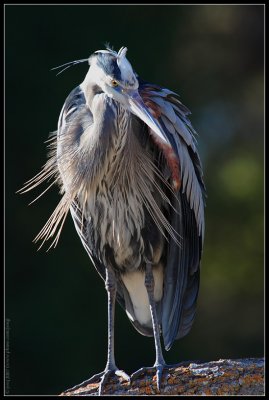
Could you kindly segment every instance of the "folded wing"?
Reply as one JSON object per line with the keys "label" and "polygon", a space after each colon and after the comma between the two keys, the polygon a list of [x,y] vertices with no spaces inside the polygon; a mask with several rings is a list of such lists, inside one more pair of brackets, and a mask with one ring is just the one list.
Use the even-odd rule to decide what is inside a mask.
{"label": "folded wing", "polygon": [[162,302],[162,311],[161,322],[165,348],[169,350],[174,340],[184,336],[189,332],[194,319],[199,285],[200,261],[202,249],[204,232],[204,205],[205,189],[201,164],[196,148],[195,132],[188,118],[189,111],[181,102],[178,95],[169,90],[141,81],[139,90],[142,98],[162,127],[179,162],[180,170],[181,185],[175,196],[171,196],[172,208],[170,206],[169,221],[181,238],[181,247],[171,239],[169,243],[165,269],[164,294]]}

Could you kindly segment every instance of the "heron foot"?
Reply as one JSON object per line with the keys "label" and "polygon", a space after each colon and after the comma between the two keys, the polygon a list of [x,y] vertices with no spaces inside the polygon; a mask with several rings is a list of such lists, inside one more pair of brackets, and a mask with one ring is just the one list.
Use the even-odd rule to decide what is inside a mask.
{"label": "heron foot", "polygon": [[132,382],[138,377],[142,375],[153,374],[155,373],[157,384],[157,388],[160,393],[161,387],[161,383],[163,376],[163,370],[166,369],[174,368],[179,366],[181,364],[168,365],[164,363],[155,363],[154,366],[150,367],[143,367],[138,370],[132,374],[131,375],[131,382]]}
{"label": "heron foot", "polygon": [[105,370],[102,374],[101,380],[99,386],[99,395],[102,395],[103,392],[108,379],[110,377],[114,375],[115,375],[124,379],[125,381],[130,382],[130,376],[126,374],[123,370],[120,370],[116,368],[114,369],[105,369]]}
{"label": "heron foot", "polygon": [[130,381],[130,377],[122,370],[120,370],[116,368],[106,368],[105,370],[92,376],[92,377],[77,385],[71,388],[64,391],[63,393],[72,392],[85,387],[86,386],[90,384],[96,383],[100,381],[99,387],[98,394],[102,396],[104,389],[109,377],[113,377],[113,375],[116,375],[124,380],[129,382]]}

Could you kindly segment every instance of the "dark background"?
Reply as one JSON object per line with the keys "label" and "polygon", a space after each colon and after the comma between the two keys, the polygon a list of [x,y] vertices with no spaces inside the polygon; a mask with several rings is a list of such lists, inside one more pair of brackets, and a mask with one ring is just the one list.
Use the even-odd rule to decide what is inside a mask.
{"label": "dark background", "polygon": [[[97,49],[103,49],[107,40],[117,50],[123,45],[128,47],[128,58],[139,75],[146,80],[165,86],[179,93],[183,102],[192,112],[191,120],[199,135],[199,150],[203,163],[208,196],[206,211],[206,232],[197,315],[193,328],[185,338],[175,343],[171,351],[165,354],[167,362],[173,363],[185,360],[216,360],[220,358],[258,357],[263,355],[264,347],[264,56],[264,7],[255,5],[169,6],[68,6],[9,6],[5,6],[5,101],[6,113],[5,148],[5,217],[6,225],[5,288],[8,350],[8,377],[6,389],[8,394],[56,394],[69,387],[104,369],[107,349],[107,300],[103,283],[92,266],[77,236],[69,216],[56,249],[46,253],[46,246],[37,252],[38,246],[31,241],[42,227],[56,206],[60,198],[57,187],[53,188],[32,206],[26,205],[41,192],[40,188],[24,195],[14,194],[25,182],[37,173],[46,160],[45,142],[49,133],[57,128],[57,120],[64,101],[69,92],[83,80],[88,68],[86,63],[71,68],[57,77],[51,68],[66,62],[87,57]],[[154,340],[141,336],[132,327],[122,309],[116,306],[116,360],[119,367],[130,373],[144,365],[152,365],[154,361]]]}

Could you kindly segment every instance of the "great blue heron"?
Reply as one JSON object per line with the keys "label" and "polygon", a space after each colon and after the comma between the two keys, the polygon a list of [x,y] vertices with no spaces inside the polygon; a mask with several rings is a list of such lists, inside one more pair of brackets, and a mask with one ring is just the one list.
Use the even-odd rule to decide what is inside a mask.
{"label": "great blue heron", "polygon": [[[103,392],[108,376],[115,374],[129,380],[129,375],[117,368],[114,355],[114,311],[116,298],[125,311],[132,324],[142,335],[154,336],[156,355],[155,365],[158,387],[160,391],[162,372],[166,365],[163,357],[160,338],[162,332],[165,349],[169,350],[175,340],[184,336],[188,333],[193,323],[199,286],[199,273],[204,231],[204,199],[205,191],[201,164],[196,147],[195,132],[188,118],[190,112],[181,102],[177,94],[160,86],[140,80],[126,57],[127,47],[122,47],[118,53],[109,48],[95,52],[88,59],[90,67],[84,81],[70,93],[65,102],[60,115],[56,134],[52,139],[50,157],[42,171],[27,183],[22,190],[28,191],[48,178],[54,177],[61,187],[62,199],[36,239],[45,241],[55,235],[52,244],[56,245],[67,214],[70,210],[77,232],[94,266],[104,281],[108,296],[108,356],[105,370],[89,379],[84,384],[100,380],[99,394]],[[144,366],[131,376],[135,377],[145,371]],[[68,66],[85,60],[64,64]]]}

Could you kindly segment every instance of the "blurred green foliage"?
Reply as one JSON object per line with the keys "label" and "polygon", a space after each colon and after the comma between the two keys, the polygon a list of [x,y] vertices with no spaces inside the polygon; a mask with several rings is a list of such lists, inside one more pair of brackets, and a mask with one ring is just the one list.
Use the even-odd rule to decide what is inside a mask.
{"label": "blurred green foliage", "polygon": [[[57,128],[57,121],[62,104],[70,91],[83,80],[87,69],[87,64],[75,66],[57,77],[50,69],[65,62],[86,57],[109,41],[117,49],[124,45],[129,48],[128,58],[141,77],[169,88],[179,93],[183,102],[194,112],[191,119],[199,134],[199,149],[203,163],[208,196],[206,211],[206,236],[202,262],[201,285],[196,320],[189,335],[176,343],[166,357],[167,362],[262,356],[264,348],[264,114],[264,6],[256,5],[127,6],[37,5],[6,5],[5,10],[5,109],[6,113],[5,150],[5,191],[6,245],[5,268],[6,318],[10,319],[9,341],[10,357],[10,394],[56,394],[103,369],[106,361],[107,331],[106,295],[103,283],[92,266],[77,236],[70,217],[66,224],[57,248],[47,254],[31,242],[53,210],[60,198],[57,189],[46,193],[34,206],[26,207],[36,194],[32,193],[21,196],[14,193],[22,184],[40,170],[46,159],[45,141],[49,133]],[[152,365],[154,361],[154,340],[139,335],[132,327],[123,311],[117,306],[116,315],[116,359],[118,366],[130,373],[143,365]]]}

